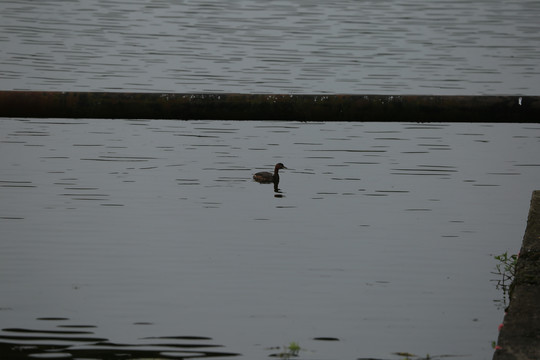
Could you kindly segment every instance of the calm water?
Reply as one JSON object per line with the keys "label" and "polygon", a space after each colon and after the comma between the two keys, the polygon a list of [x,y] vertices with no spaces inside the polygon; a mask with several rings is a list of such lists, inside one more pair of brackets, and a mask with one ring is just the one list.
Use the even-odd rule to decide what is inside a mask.
{"label": "calm water", "polygon": [[[292,341],[300,343],[302,359],[400,359],[392,352],[408,352],[421,356],[451,354],[467,359],[489,359],[502,315],[502,293],[493,286],[494,254],[519,251],[532,191],[540,186],[540,126],[530,125],[287,123],[4,119],[0,123],[0,319],[0,343],[4,352],[16,343],[18,351],[51,357],[43,345],[55,345],[49,352],[83,358],[101,358],[98,351],[130,353],[135,357],[227,356],[249,359],[267,357]],[[250,175],[277,162],[285,163],[278,194],[271,186],[253,182]]]}
{"label": "calm water", "polygon": [[[502,315],[503,294],[493,286],[494,254],[519,251],[532,190],[540,188],[540,125],[311,124],[246,122],[207,122],[1,119],[0,128],[0,355],[23,354],[33,358],[102,358],[112,356],[136,358],[233,357],[245,359],[266,358],[295,340],[304,359],[402,359],[396,352],[408,352],[420,356],[455,355],[465,359],[489,359]],[[463,94],[540,94],[540,2],[532,0],[418,1],[171,1],[23,1],[0,1],[0,90],[294,93]],[[251,181],[252,172],[271,169],[277,161],[287,164],[278,191]]]}
{"label": "calm water", "polygon": [[265,0],[161,0],[43,1],[0,1],[0,90],[133,91],[286,93],[472,94],[517,94],[540,95],[540,2],[536,0],[505,1],[501,0],[438,0],[434,1],[404,0],[269,1]]}

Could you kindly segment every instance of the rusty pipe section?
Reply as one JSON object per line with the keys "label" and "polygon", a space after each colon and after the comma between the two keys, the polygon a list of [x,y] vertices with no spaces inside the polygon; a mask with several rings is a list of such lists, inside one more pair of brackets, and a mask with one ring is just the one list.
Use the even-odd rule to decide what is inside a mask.
{"label": "rusty pipe section", "polygon": [[540,122],[540,96],[468,96],[380,95],[313,95],[216,93],[212,94],[92,92],[5,91],[0,91],[0,117],[49,118],[169,119],[188,120],[200,119],[209,120],[277,120],[300,121],[336,121],[431,122],[502,122],[506,123],[521,122]]}

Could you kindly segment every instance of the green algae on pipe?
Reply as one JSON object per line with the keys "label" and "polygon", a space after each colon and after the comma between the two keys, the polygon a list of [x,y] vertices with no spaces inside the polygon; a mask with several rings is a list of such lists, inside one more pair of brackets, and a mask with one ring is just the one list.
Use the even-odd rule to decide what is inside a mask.
{"label": "green algae on pipe", "polygon": [[324,95],[250,94],[219,93],[209,94],[153,93],[87,92],[8,91],[0,91],[0,117],[57,118],[92,118],[210,120],[273,120],[306,121],[358,121],[441,122],[540,122],[540,96],[469,96],[387,95]]}

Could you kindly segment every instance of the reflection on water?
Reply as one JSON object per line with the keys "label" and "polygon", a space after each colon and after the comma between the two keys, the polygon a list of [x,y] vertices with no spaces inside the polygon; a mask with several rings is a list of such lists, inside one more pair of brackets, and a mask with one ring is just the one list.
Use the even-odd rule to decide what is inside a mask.
{"label": "reflection on water", "polygon": [[278,184],[279,186],[279,181],[273,184],[274,186],[274,190],[275,194],[274,197],[283,197],[284,195],[281,190],[280,188],[279,190]]}
{"label": "reflection on water", "polygon": [[223,346],[210,343],[213,339],[197,336],[171,336],[149,337],[138,339],[136,344],[122,344],[114,343],[105,338],[96,337],[97,327],[93,325],[85,325],[69,324],[67,318],[38,318],[38,322],[45,321],[54,323],[46,329],[5,328],[0,330],[0,352],[2,358],[11,359],[41,358],[52,359],[123,359],[146,358],[163,358],[172,359],[228,357],[240,355],[223,351]]}
{"label": "reflection on water", "polygon": [[203,0],[199,1],[144,0],[89,1],[0,1],[0,44],[1,86],[2,90],[128,91],[287,93],[467,94],[539,94],[540,23],[540,3],[535,0],[508,1],[498,0],[450,1],[446,0],[428,1],[413,0],[367,1],[340,0],[332,2],[317,0],[307,2],[250,0],[232,1]]}
{"label": "reflection on water", "polygon": [[[96,351],[142,357],[237,355],[247,358],[263,358],[294,341],[315,358],[391,358],[394,352],[462,355],[471,359],[489,359],[502,315],[495,303],[503,295],[492,286],[493,254],[516,253],[521,243],[532,190],[538,188],[540,128],[536,125],[496,124],[273,123],[212,121],[4,119],[0,123],[0,295],[1,351],[48,355],[100,358]],[[280,162],[288,165],[280,176],[279,189],[254,182],[252,174]],[[34,320],[52,314],[69,320]],[[216,340],[191,338],[192,333]],[[341,341],[322,341],[318,338],[335,338]]]}

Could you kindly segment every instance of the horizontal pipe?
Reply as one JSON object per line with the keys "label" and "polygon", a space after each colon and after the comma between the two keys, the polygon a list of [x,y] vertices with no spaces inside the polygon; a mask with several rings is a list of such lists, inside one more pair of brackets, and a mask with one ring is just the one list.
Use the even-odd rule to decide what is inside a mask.
{"label": "horizontal pipe", "polygon": [[441,96],[407,95],[392,96],[386,95],[296,95],[274,94],[242,94],[228,93],[218,94],[142,93],[94,92],[4,91],[0,91],[0,117],[51,118],[119,118],[123,119],[238,120],[340,121],[431,122],[471,122],[536,123],[540,122],[540,96]]}

